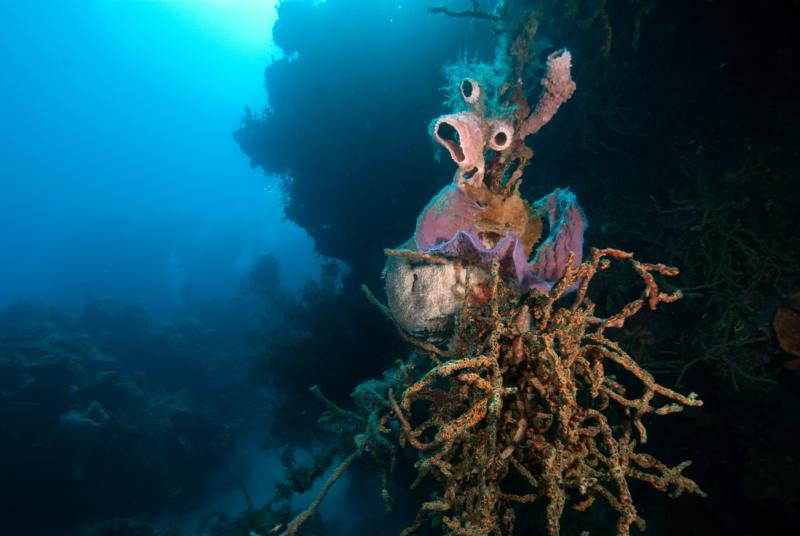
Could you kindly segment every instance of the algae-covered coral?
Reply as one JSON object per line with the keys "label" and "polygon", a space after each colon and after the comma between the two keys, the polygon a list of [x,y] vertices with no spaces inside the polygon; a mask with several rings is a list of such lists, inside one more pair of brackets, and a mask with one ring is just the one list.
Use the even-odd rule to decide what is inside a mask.
{"label": "algae-covered coral", "polygon": [[[531,52],[538,22],[536,12],[522,3],[504,2],[492,13],[439,11],[492,20],[501,36],[494,65],[490,79],[466,78],[457,86],[465,105],[459,112],[436,119],[430,132],[458,166],[452,185],[445,187],[421,213],[413,238],[397,249],[386,249],[387,308],[365,287],[366,296],[386,315],[415,350],[379,381],[368,381],[354,389],[355,411],[340,408],[315,391],[327,408],[321,424],[339,439],[334,442],[345,457],[328,478],[317,498],[282,530],[292,536],[314,514],[330,488],[358,458],[368,453],[383,473],[383,497],[389,510],[393,504],[387,483],[400,454],[416,453],[416,478],[411,487],[426,493],[413,522],[402,534],[415,534],[428,525],[450,535],[514,534],[530,504],[544,504],[547,532],[559,535],[566,511],[585,512],[601,500],[617,513],[616,534],[627,535],[633,525],[644,531],[645,521],[635,506],[629,482],[642,481],[674,497],[686,492],[704,495],[697,483],[682,474],[691,462],[669,466],[637,448],[648,441],[644,418],[703,405],[695,393],[684,395],[661,385],[610,338],[607,331],[621,327],[640,310],[679,300],[681,293],[663,280],[678,273],[677,268],[637,261],[631,253],[615,249],[592,249],[590,257],[582,263],[585,217],[571,192],[558,190],[532,205],[518,193],[522,175],[532,155],[524,140],[547,124],[575,89],[568,50],[549,55],[537,105],[528,106]],[[617,311],[602,315],[590,297],[590,286],[599,273],[620,262],[628,265],[642,281],[643,291]],[[548,238],[538,243],[543,218],[548,221]],[[442,300],[456,304],[442,309]]]}

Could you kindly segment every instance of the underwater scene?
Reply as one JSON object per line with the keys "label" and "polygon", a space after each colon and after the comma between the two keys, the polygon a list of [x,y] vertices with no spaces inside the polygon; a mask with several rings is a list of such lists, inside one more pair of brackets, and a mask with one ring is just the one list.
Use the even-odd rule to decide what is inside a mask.
{"label": "underwater scene", "polygon": [[5,0],[0,12],[0,536],[359,536],[388,535],[515,536],[741,535],[800,534],[800,43],[793,0]]}

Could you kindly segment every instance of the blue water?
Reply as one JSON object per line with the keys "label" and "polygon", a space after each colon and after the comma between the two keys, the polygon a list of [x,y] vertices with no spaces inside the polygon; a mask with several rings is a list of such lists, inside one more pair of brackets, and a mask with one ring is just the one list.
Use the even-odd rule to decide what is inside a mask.
{"label": "blue water", "polygon": [[266,104],[262,73],[267,64],[282,53],[271,44],[270,28],[276,16],[272,2],[162,1],[60,1],[0,2],[0,256],[0,306],[21,299],[36,299],[76,311],[90,299],[108,297],[137,302],[162,315],[176,310],[187,300],[221,299],[235,293],[242,279],[262,254],[272,252],[280,259],[282,282],[291,289],[318,273],[312,243],[301,229],[282,220],[280,193],[275,180],[251,168],[231,136],[246,106],[258,109]]}

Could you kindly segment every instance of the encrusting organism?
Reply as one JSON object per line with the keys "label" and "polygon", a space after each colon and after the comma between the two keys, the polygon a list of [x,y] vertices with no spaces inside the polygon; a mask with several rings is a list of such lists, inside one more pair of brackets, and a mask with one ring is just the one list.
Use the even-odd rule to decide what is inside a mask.
{"label": "encrusting organism", "polygon": [[[527,57],[536,28],[536,14],[508,19],[502,3],[496,18],[505,24],[493,71],[504,75],[493,81],[469,76],[457,82],[466,109],[436,119],[431,125],[432,138],[444,147],[458,167],[453,182],[440,191],[419,216],[413,237],[397,249],[385,249],[387,307],[364,286],[365,295],[396,325],[399,335],[415,348],[380,380],[366,381],[354,390],[355,411],[340,408],[315,391],[327,408],[320,424],[336,437],[344,455],[311,505],[283,529],[291,536],[315,513],[330,486],[360,457],[367,453],[381,470],[386,508],[393,506],[387,483],[401,452],[416,457],[414,488],[433,489],[403,535],[415,534],[427,524],[453,535],[511,535],[521,509],[532,503],[544,503],[548,534],[558,536],[566,509],[582,513],[601,500],[617,513],[616,535],[629,535],[631,525],[644,530],[645,522],[635,506],[628,482],[638,479],[675,498],[685,492],[705,495],[696,483],[682,474],[691,462],[670,466],[637,449],[648,441],[645,419],[703,405],[695,393],[684,395],[661,385],[608,336],[644,307],[652,310],[682,298],[679,290],[665,290],[664,279],[679,273],[674,267],[640,262],[628,251],[592,248],[587,259],[582,258],[586,218],[571,191],[561,188],[531,204],[518,193],[522,173],[532,155],[524,140],[544,126],[576,89],[570,73],[571,54],[564,49],[549,55],[538,104],[530,111],[524,89]],[[596,276],[614,264],[626,264],[640,277],[644,290],[615,314],[600,315],[588,292]],[[549,231],[541,241],[545,220]]]}

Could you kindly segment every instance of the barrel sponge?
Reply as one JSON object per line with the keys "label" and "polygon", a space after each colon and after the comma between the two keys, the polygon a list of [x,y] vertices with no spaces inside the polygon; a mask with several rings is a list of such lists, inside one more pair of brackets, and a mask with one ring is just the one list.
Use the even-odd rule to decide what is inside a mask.
{"label": "barrel sponge", "polygon": [[385,285],[388,304],[394,319],[402,329],[416,338],[435,343],[447,342],[453,334],[456,315],[463,307],[465,299],[467,282],[477,284],[488,280],[488,272],[477,266],[466,266],[456,259],[442,264],[420,263],[405,257],[389,256],[384,271]]}

